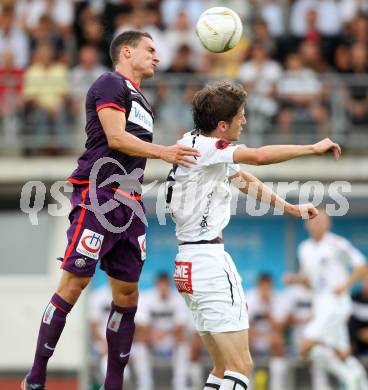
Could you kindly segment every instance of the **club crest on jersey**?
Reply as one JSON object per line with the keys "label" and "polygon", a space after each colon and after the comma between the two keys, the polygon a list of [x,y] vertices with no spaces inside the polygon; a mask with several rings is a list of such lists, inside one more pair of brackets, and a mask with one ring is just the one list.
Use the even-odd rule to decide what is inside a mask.
{"label": "club crest on jersey", "polygon": [[190,262],[175,262],[174,277],[175,284],[179,293],[184,293],[191,294],[193,293],[192,284],[192,263]]}
{"label": "club crest on jersey", "polygon": [[143,262],[146,258],[146,236],[145,234],[137,237],[141,252],[141,258]]}
{"label": "club crest on jersey", "polygon": [[226,149],[229,145],[235,145],[233,144],[228,142],[222,139],[220,139],[216,142],[215,147],[220,150]]}
{"label": "club crest on jersey", "polygon": [[92,231],[88,229],[84,229],[84,230],[77,246],[76,251],[81,254],[96,260],[98,260],[100,251],[101,249],[104,236],[98,233]]}

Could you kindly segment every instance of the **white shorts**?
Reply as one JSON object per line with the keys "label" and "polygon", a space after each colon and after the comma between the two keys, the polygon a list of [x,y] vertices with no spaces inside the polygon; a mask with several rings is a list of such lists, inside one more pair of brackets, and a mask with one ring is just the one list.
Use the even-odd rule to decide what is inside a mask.
{"label": "white shorts", "polygon": [[193,315],[196,328],[201,335],[208,333],[217,333],[246,330],[249,326],[247,308],[243,289],[241,283],[241,279],[229,254],[225,252],[223,244],[189,244],[179,246],[179,252],[176,257],[175,262],[174,278],[177,289],[181,293]]}
{"label": "white shorts", "polygon": [[338,296],[330,292],[326,292],[315,297],[314,308],[314,318],[306,326],[303,333],[303,337],[310,340],[314,340],[340,351],[349,351],[350,345],[347,323],[349,317],[351,306],[351,302],[349,297],[344,295]]}

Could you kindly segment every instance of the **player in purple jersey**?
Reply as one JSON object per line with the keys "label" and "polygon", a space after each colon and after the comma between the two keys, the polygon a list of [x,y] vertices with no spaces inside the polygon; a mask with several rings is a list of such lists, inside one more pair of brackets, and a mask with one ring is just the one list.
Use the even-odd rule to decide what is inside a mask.
{"label": "player in purple jersey", "polygon": [[[108,363],[104,390],[122,390],[123,372],[128,360],[134,333],[134,317],[136,312],[138,296],[138,281],[146,254],[145,239],[144,209],[140,197],[139,185],[143,180],[143,172],[147,158],[158,158],[170,163],[186,166],[192,166],[194,159],[189,156],[200,156],[193,148],[176,145],[166,146],[152,144],[153,113],[139,86],[142,80],[152,77],[159,60],[151,36],[147,33],[128,31],[117,36],[111,43],[110,54],[115,68],[115,72],[106,72],[95,81],[88,92],[86,102],[86,131],[87,135],[86,150],[78,161],[78,166],[69,179],[74,187],[71,199],[72,209],[69,218],[71,225],[67,232],[68,244],[61,266],[63,270],[61,280],[42,317],[33,367],[21,385],[22,390],[45,389],[47,363],[53,353],[65,325],[66,317],[93,275],[98,261],[109,277],[112,288],[112,306],[106,333],[108,348]],[[93,200],[92,190],[102,204],[116,198],[116,191],[123,198],[120,205],[103,213],[110,225],[106,225],[101,218],[101,211]],[[117,232],[111,230],[109,226],[121,226],[122,222],[126,228]],[[94,177],[94,166],[101,161],[106,163],[101,163],[97,173]]]}

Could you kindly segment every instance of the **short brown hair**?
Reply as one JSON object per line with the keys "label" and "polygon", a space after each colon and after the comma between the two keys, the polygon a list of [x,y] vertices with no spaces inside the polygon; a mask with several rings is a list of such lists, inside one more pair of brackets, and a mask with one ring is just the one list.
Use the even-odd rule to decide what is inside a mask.
{"label": "short brown hair", "polygon": [[219,121],[231,122],[242,106],[245,105],[246,99],[246,93],[242,85],[233,83],[227,81],[223,81],[207,85],[196,93],[193,99],[192,103],[193,119],[196,129],[203,131],[204,133],[208,133],[216,129]]}
{"label": "short brown hair", "polygon": [[127,45],[134,47],[136,47],[144,36],[145,37],[152,39],[151,35],[147,32],[135,31],[125,31],[114,38],[111,43],[109,52],[112,63],[116,65],[118,61],[120,52],[122,46]]}

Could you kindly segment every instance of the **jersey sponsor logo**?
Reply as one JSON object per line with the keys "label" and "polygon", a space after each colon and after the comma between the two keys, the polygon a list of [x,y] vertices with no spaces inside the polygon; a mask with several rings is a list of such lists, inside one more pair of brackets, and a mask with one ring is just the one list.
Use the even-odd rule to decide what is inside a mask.
{"label": "jersey sponsor logo", "polygon": [[208,225],[208,221],[210,207],[212,202],[213,192],[212,190],[207,196],[207,201],[206,206],[203,213],[201,223],[200,221],[201,230],[200,234],[203,234],[209,231]]}
{"label": "jersey sponsor logo", "polygon": [[149,112],[143,108],[140,104],[133,100],[132,105],[128,119],[128,121],[132,122],[140,126],[150,132],[154,131],[153,130],[153,120]]}
{"label": "jersey sponsor logo", "polygon": [[229,145],[230,146],[236,145],[231,143],[230,143],[225,140],[221,139],[220,139],[216,142],[215,147],[220,150],[226,149]]}
{"label": "jersey sponsor logo", "polygon": [[93,259],[98,260],[100,251],[101,249],[104,236],[98,233],[92,231],[88,229],[84,229],[84,230],[80,239],[76,250],[77,252]]}
{"label": "jersey sponsor logo", "polygon": [[56,307],[50,302],[45,311],[43,317],[43,323],[50,325],[52,319],[55,311],[56,309]]}
{"label": "jersey sponsor logo", "polygon": [[190,262],[175,262],[174,277],[175,284],[179,293],[184,293],[191,294],[193,293],[192,284],[192,263]]}
{"label": "jersey sponsor logo", "polygon": [[123,314],[116,311],[114,311],[108,323],[108,324],[107,328],[114,332],[118,332],[123,316]]}
{"label": "jersey sponsor logo", "polygon": [[141,258],[143,262],[146,258],[146,236],[145,234],[137,237],[141,252]]}

